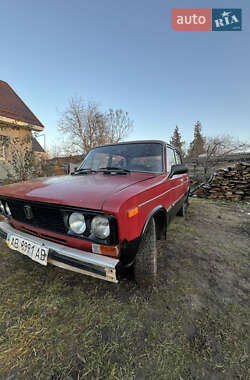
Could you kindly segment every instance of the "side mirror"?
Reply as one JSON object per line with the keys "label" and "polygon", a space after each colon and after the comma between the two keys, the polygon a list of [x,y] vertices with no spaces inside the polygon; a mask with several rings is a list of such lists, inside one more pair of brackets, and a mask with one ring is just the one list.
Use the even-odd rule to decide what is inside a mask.
{"label": "side mirror", "polygon": [[182,164],[175,164],[177,165],[172,165],[170,174],[169,175],[170,178],[174,176],[175,175],[188,173],[188,169],[186,165]]}

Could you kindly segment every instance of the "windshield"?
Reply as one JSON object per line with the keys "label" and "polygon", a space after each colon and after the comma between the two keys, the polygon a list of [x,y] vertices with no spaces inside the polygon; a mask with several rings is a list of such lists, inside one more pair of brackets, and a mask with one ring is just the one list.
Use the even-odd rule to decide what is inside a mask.
{"label": "windshield", "polygon": [[99,147],[91,150],[87,155],[79,169],[90,169],[95,170],[107,168],[114,168],[138,172],[162,173],[163,169],[163,145],[159,143],[131,143],[129,144],[122,144]]}

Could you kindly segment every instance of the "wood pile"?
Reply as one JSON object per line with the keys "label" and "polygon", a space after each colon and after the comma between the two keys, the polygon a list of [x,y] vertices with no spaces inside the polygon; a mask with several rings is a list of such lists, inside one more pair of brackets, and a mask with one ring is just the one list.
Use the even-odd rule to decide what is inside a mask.
{"label": "wood pile", "polygon": [[199,197],[213,199],[225,199],[233,201],[238,201],[242,200],[250,202],[250,163],[238,163],[232,167],[228,167],[224,169],[218,169],[214,174],[214,175],[209,183],[202,185],[193,193]]}

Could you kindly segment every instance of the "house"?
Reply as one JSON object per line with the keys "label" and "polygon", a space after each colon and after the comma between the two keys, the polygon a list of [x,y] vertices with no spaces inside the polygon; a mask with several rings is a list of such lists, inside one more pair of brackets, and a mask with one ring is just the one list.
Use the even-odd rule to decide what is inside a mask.
{"label": "house", "polygon": [[14,143],[16,149],[20,152],[25,150],[32,151],[32,146],[34,153],[37,148],[39,154],[44,153],[40,151],[42,149],[39,143],[32,140],[32,131],[40,132],[44,130],[44,126],[42,124],[10,86],[5,82],[0,80],[0,180],[7,176],[7,172],[10,170],[9,163],[13,156],[13,152],[10,148]]}

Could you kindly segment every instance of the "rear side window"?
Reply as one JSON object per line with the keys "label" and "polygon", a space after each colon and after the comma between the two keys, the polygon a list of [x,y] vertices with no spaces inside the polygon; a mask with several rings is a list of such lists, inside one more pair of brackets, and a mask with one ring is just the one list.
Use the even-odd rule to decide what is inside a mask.
{"label": "rear side window", "polygon": [[167,173],[170,173],[172,165],[175,165],[176,164],[174,150],[168,147],[167,148]]}

